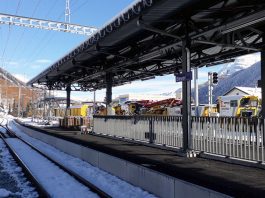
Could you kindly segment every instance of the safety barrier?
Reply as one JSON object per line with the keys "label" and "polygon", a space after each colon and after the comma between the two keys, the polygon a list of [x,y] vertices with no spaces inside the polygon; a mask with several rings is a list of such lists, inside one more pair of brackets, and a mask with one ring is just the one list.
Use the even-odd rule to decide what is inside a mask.
{"label": "safety barrier", "polygon": [[236,158],[249,160],[253,161],[264,162],[264,125],[265,121],[264,119],[250,118],[241,118],[221,117],[217,118],[211,117],[193,117],[192,124],[192,147],[194,150],[201,151]]}
{"label": "safety barrier", "polygon": [[176,147],[182,147],[182,125],[181,127],[182,118],[175,116],[94,116],[94,127],[93,131],[96,133],[101,133],[107,135],[118,137],[125,138],[137,141],[147,142],[155,144]]}
{"label": "safety barrier", "polygon": [[[249,160],[264,163],[265,158],[264,153],[264,145],[265,141],[264,132],[265,119],[249,118],[215,117],[192,117],[191,132],[191,149],[199,152],[203,152],[220,155],[227,157]],[[180,116],[94,116],[94,132],[106,135],[154,144],[167,146],[181,148],[183,144],[182,117]]]}

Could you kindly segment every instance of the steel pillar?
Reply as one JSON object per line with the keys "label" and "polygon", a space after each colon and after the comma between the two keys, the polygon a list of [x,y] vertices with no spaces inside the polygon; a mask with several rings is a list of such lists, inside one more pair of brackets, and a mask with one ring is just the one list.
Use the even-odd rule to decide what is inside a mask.
{"label": "steel pillar", "polygon": [[71,97],[70,99],[71,89],[71,85],[67,85],[66,90],[66,96],[67,94],[66,99],[66,107],[69,108],[70,107],[70,103]]}
{"label": "steel pillar", "polygon": [[16,116],[20,117],[21,107],[21,86],[19,86],[18,90],[19,88],[18,92],[19,90],[18,97],[18,113],[17,111],[18,115]]}
{"label": "steel pillar", "polygon": [[43,112],[42,119],[45,119],[46,117],[46,91],[44,88],[44,94],[43,107]]}
{"label": "steel pillar", "polygon": [[112,92],[113,74],[111,72],[107,72],[105,78],[106,76],[105,82],[106,80],[106,101],[107,115],[110,115],[111,113],[110,104],[112,101]]}
{"label": "steel pillar", "polygon": [[96,111],[96,90],[92,93],[94,93],[93,96],[93,115],[95,115]]}
{"label": "steel pillar", "polygon": [[[265,118],[265,49],[264,49],[260,52],[261,56],[261,80],[258,82],[260,82],[259,86],[261,87],[262,95],[261,114],[262,117]],[[263,42],[265,42],[265,37],[263,37]]]}
{"label": "steel pillar", "polygon": [[[183,151],[188,154],[189,154],[189,150],[191,149],[191,80],[187,80],[182,82],[182,91],[183,111],[183,118],[182,122],[183,132]],[[182,73],[186,73],[191,71],[190,62],[190,40],[188,36],[186,36],[186,37],[182,42]]]}
{"label": "steel pillar", "polygon": [[199,116],[198,105],[199,107],[199,94],[197,93],[199,93],[198,89],[199,91],[198,86],[198,67],[195,67],[194,70],[194,92],[195,108],[195,115],[198,116]]}

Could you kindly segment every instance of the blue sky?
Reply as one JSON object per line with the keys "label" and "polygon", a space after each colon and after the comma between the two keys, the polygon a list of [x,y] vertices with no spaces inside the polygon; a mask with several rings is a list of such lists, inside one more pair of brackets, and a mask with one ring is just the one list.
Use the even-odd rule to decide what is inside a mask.
{"label": "blue sky", "polygon": [[[3,67],[12,73],[26,75],[27,80],[33,77],[45,68],[57,60],[80,43],[87,39],[87,36],[67,33],[35,29],[20,27],[16,26],[0,25],[0,49],[1,67]],[[87,0],[70,0],[71,18],[71,23],[74,23],[89,26],[100,27],[119,12],[125,7],[133,1],[131,0],[101,0],[97,1]],[[65,4],[65,0],[11,0],[0,0],[0,13],[4,13],[22,16],[59,21],[64,21]]]}
{"label": "blue sky", "polygon": [[[19,78],[31,79],[79,44],[87,39],[87,36],[80,35],[61,32],[19,27],[15,26],[0,25],[0,58],[1,64],[0,66]],[[132,0],[70,0],[71,18],[71,23],[88,26],[101,27],[134,1]],[[58,21],[64,21],[65,4],[65,0],[0,0],[0,13],[3,13],[16,15],[44,19]],[[172,92],[181,87],[181,83],[175,83],[175,79],[173,75],[162,77],[157,77],[153,80],[132,82],[131,84],[113,88],[113,97],[121,94],[132,93],[163,93]],[[199,77],[201,83],[206,81],[208,71],[219,71],[222,66],[216,66],[218,67],[203,68],[199,70]],[[92,93],[73,93],[74,98],[92,99]],[[98,100],[103,99],[105,94],[105,89],[97,92]]]}

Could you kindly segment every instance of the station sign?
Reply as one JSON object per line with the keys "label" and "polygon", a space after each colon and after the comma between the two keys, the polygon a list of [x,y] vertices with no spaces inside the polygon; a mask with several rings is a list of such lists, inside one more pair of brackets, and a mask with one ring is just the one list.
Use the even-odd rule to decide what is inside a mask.
{"label": "station sign", "polygon": [[179,82],[192,80],[192,71],[184,73],[175,74],[176,80],[176,82]]}

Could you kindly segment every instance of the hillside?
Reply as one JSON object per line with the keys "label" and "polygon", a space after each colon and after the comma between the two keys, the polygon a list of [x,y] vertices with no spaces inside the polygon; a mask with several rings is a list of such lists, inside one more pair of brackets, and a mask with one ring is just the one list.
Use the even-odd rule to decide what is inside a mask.
{"label": "hillside", "polygon": [[17,115],[19,100],[20,97],[20,101],[21,107],[20,105],[21,112],[22,114],[27,113],[26,112],[29,107],[32,100],[36,99],[37,95],[36,94],[32,88],[26,86],[24,82],[21,81],[5,70],[1,68],[0,69],[0,107],[3,108],[10,113],[16,116]]}

